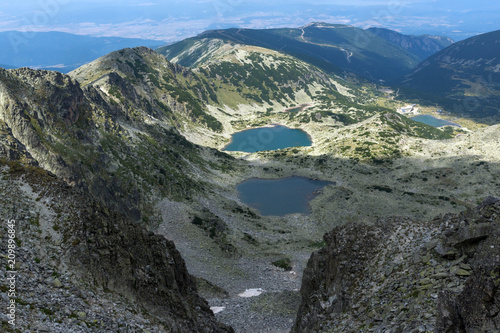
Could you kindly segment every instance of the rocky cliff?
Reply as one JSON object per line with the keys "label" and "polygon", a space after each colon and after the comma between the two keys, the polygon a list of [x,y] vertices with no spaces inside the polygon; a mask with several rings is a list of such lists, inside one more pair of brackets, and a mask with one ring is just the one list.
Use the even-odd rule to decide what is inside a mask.
{"label": "rocky cliff", "polygon": [[[152,233],[120,214],[111,212],[83,192],[68,185],[40,168],[34,167],[23,168],[19,163],[1,161],[0,187],[7,196],[2,196],[1,216],[15,221],[17,294],[15,298],[17,309],[17,329],[51,332],[151,331],[158,332],[234,332],[231,328],[218,323],[208,305],[198,294],[194,279],[187,271],[184,261],[172,242]],[[9,234],[6,227],[1,227],[0,234],[2,239],[0,251],[6,254]],[[1,277],[10,276],[11,267],[2,265],[0,272]],[[3,328],[9,331],[13,328],[8,322],[8,318],[2,317]],[[6,305],[10,299],[3,293],[1,302]],[[2,279],[2,292],[7,290],[6,280]]]}
{"label": "rocky cliff", "polygon": [[82,117],[86,110],[84,100],[83,93],[78,84],[67,76],[56,72],[42,71],[36,71],[26,68],[7,70],[0,69],[0,121],[5,133],[11,136],[10,144],[4,145],[3,150],[5,155],[19,158],[38,165],[58,175],[70,183],[75,181],[73,171],[57,152],[50,148],[50,144],[56,141],[55,135],[63,134]]}
{"label": "rocky cliff", "polygon": [[367,332],[371,331],[410,332],[491,332],[500,330],[500,318],[498,309],[500,305],[499,289],[500,253],[500,200],[490,197],[477,207],[456,215],[449,214],[424,223],[401,218],[396,218],[381,220],[371,226],[352,224],[336,228],[325,236],[326,247],[311,256],[304,273],[301,291],[302,303],[292,332]]}
{"label": "rocky cliff", "polygon": [[[120,53],[112,54],[113,65],[120,67],[112,71],[104,71],[104,66],[110,65],[105,58],[101,67],[91,63],[92,70],[82,69],[79,73],[87,73],[89,81],[93,74],[96,82],[82,88],[79,82],[69,76],[55,72],[28,69],[0,70],[0,106],[1,154],[9,160],[18,160],[25,164],[36,165],[53,173],[68,183],[83,188],[113,210],[122,213],[135,220],[150,219],[143,213],[149,211],[154,197],[188,198],[201,186],[196,180],[200,166],[205,164],[201,155],[208,154],[216,169],[219,158],[223,165],[230,163],[228,158],[215,151],[194,145],[178,133],[179,123],[202,127],[213,118],[202,111],[203,101],[197,97],[198,91],[186,92],[182,83],[191,79],[206,93],[197,76],[177,65],[168,64],[164,58],[145,47],[134,50],[124,50],[125,57],[120,58]],[[162,95],[163,101],[153,98],[156,86],[147,75],[152,69],[146,65],[161,60],[162,78],[176,93]],[[126,64],[126,57],[133,68]]]}

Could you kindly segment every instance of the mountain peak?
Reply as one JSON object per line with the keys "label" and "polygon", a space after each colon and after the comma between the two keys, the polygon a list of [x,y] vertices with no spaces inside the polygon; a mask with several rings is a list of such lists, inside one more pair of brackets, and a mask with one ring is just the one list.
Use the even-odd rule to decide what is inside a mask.
{"label": "mountain peak", "polygon": [[311,28],[325,28],[329,29],[342,28],[353,28],[353,26],[349,25],[339,24],[335,24],[323,22],[313,22],[301,27],[300,28],[300,29]]}
{"label": "mountain peak", "polygon": [[[288,54],[319,67],[331,73],[342,75],[344,71],[354,72],[374,81],[383,80],[389,80],[406,74],[418,64],[418,59],[411,53],[375,35],[370,34],[359,28],[347,25],[314,22],[301,28],[261,29],[236,29],[216,30],[208,31],[196,37],[162,48],[162,53],[171,59],[184,50],[187,44],[193,44],[202,39],[216,39],[241,44],[257,46]],[[181,65],[192,64],[198,61],[204,54],[193,53],[188,61]]]}

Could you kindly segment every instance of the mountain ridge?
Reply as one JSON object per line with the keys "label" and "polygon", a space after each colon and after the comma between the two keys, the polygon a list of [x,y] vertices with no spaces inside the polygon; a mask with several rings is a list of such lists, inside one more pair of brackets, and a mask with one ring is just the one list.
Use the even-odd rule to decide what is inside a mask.
{"label": "mountain ridge", "polygon": [[[194,279],[187,271],[185,263],[172,242],[150,232],[144,226],[114,212],[90,198],[86,192],[74,187],[68,186],[66,182],[37,167],[24,167],[18,163],[0,159],[0,187],[9,193],[8,198],[3,198],[0,212],[15,223],[16,241],[14,251],[23,262],[16,266],[16,299],[12,298],[16,307],[15,328],[43,330],[54,332],[81,331],[83,325],[87,331],[101,332],[105,330],[116,331],[126,329],[141,330],[146,328],[156,332],[235,332],[231,328],[217,322],[206,301],[199,296]],[[8,233],[2,228],[0,249],[7,254]],[[36,288],[40,293],[27,293],[34,285],[33,274],[42,279]],[[15,332],[3,317],[1,326],[7,332]],[[0,272],[8,276],[14,269],[3,266]]]}
{"label": "mountain ridge", "polygon": [[[394,218],[382,220],[371,226],[352,224],[337,228],[325,235],[326,247],[312,254],[304,273],[301,291],[302,301],[292,332],[344,332],[348,330],[364,331],[368,328],[382,330],[392,329],[399,331],[424,330],[440,332],[467,330],[484,332],[498,329],[498,314],[489,315],[487,310],[499,303],[498,297],[493,296],[500,286],[496,278],[499,269],[498,256],[498,244],[500,200],[489,196],[478,206],[458,214],[447,214],[426,222],[413,221],[403,218]],[[409,316],[412,320],[401,320]]]}
{"label": "mountain ridge", "polygon": [[[292,29],[287,28],[258,30],[252,29],[239,29],[213,30],[205,32],[189,40],[208,38],[227,40],[237,43],[254,45],[281,51],[302,59],[330,72],[340,74],[339,69],[352,71],[372,79],[388,79],[401,75],[417,64],[416,58],[405,50],[368,31],[350,26],[313,23],[302,28]],[[163,53],[165,49],[174,49],[179,47],[174,44],[158,50]],[[380,68],[384,69],[384,73]]]}

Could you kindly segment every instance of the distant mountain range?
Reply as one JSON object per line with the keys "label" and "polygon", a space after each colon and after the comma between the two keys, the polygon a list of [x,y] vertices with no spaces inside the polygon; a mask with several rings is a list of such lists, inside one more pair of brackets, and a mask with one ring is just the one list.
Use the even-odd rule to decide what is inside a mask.
{"label": "distant mountain range", "polygon": [[40,32],[27,35],[21,32],[12,31],[8,32],[0,32],[0,64],[7,64],[3,68],[29,67],[55,70],[66,73],[78,67],[110,52],[124,48],[140,46],[157,47],[165,43],[160,41],[152,40],[138,39],[115,37],[94,37],[77,35],[59,32]]}
{"label": "distant mountain range", "polygon": [[344,77],[348,74],[377,83],[384,83],[401,89],[399,97],[417,103],[436,104],[452,113],[479,118],[489,117],[498,115],[498,98],[499,66],[496,58],[500,50],[498,31],[467,39],[456,43],[448,37],[424,35],[417,36],[405,35],[391,30],[379,28],[370,28],[366,30],[350,26],[321,23],[313,23],[304,27],[292,29],[287,28],[254,30],[250,29],[231,29],[207,31],[197,36],[158,49],[157,51],[173,62],[189,67],[197,67],[213,60],[222,44],[229,43],[262,47],[290,55],[330,73]]}
{"label": "distant mountain range", "polygon": [[[198,36],[184,40],[172,45],[160,48],[159,52],[171,59],[178,56],[184,50],[191,47],[194,42],[203,39],[219,39],[240,44],[259,46],[289,54],[319,67],[324,70],[338,74],[344,71],[354,72],[371,80],[391,80],[409,73],[422,60],[452,43],[451,38],[436,36],[413,36],[403,35],[391,30],[374,28],[366,30],[350,26],[324,23],[313,23],[300,28],[262,29],[258,30],[248,29],[231,29],[207,31]],[[124,48],[142,46],[153,48],[159,47],[164,43],[155,40],[108,37],[91,37],[58,32],[40,32],[29,36],[20,31],[0,32],[0,46],[3,51],[0,55],[0,64],[4,64],[4,68],[28,67],[55,70],[66,73],[111,52]],[[177,63],[186,66],[191,65],[190,59],[199,59],[199,53],[180,56]]]}
{"label": "distant mountain range", "polygon": [[400,35],[410,42],[412,47],[405,48],[406,43],[402,43],[393,38],[388,38],[386,33],[381,36],[370,31],[346,25],[319,23],[313,23],[301,28],[261,29],[262,30],[242,29],[231,29],[207,31],[197,36],[160,49],[159,52],[165,55],[169,59],[177,58],[179,64],[189,66],[193,59],[197,58],[198,54],[181,54],[195,43],[203,39],[218,39],[241,44],[259,46],[286,53],[313,64],[327,71],[337,73],[344,71],[353,72],[372,80],[389,80],[405,75],[418,65],[424,55],[443,48],[452,41],[444,37],[436,37],[436,42],[431,44],[432,37],[417,37]]}
{"label": "distant mountain range", "polygon": [[430,57],[421,63],[410,73],[397,83],[404,87],[403,93],[408,97],[421,98],[437,101],[444,105],[452,112],[480,117],[499,115],[498,107],[500,100],[500,30],[477,36],[455,43]]}

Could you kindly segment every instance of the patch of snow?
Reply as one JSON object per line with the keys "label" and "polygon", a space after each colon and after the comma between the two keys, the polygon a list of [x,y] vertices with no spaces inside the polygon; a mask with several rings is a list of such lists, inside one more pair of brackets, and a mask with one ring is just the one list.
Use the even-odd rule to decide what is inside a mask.
{"label": "patch of snow", "polygon": [[221,312],[226,309],[224,308],[226,307],[210,307],[210,308],[214,314],[216,314]]}
{"label": "patch of snow", "polygon": [[266,291],[260,288],[255,288],[257,289],[249,289],[245,290],[245,292],[238,294],[239,297],[243,297],[246,298],[258,296],[262,294],[262,293]]}

